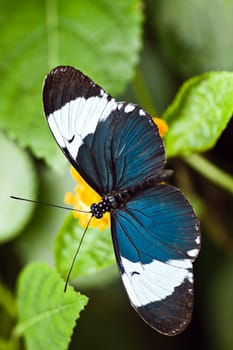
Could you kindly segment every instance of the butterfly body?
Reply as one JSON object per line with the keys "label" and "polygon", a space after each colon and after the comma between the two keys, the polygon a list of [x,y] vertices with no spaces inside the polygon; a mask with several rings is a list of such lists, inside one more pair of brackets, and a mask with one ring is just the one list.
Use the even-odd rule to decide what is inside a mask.
{"label": "butterfly body", "polygon": [[103,199],[98,203],[93,203],[90,210],[93,216],[100,219],[107,210],[111,215],[111,232],[116,258],[123,283],[132,305],[142,318],[153,328],[166,335],[177,335],[186,328],[191,318],[193,302],[193,280],[192,263],[197,257],[200,247],[200,224],[190,204],[180,190],[165,183],[172,175],[172,171],[165,169],[165,154],[163,142],[151,117],[139,106],[124,102],[118,102],[84,74],[72,67],[60,66],[53,69],[46,77],[43,90],[44,110],[49,127],[57,143],[71,163],[88,183]]}
{"label": "butterfly body", "polygon": [[127,202],[136,194],[159,183],[168,179],[172,176],[173,172],[172,170],[165,169],[151,176],[145,180],[131,187],[126,189],[119,192],[113,191],[112,193],[104,195],[102,199],[99,203],[93,203],[90,208],[93,216],[98,219],[102,218],[103,214],[106,212],[110,212],[110,214],[113,210],[120,209],[124,209]]}

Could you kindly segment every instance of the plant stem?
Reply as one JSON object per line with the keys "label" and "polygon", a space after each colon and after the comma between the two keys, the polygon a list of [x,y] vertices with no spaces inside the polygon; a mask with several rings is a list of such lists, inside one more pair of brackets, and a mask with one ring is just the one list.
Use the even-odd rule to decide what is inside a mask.
{"label": "plant stem", "polygon": [[135,75],[133,83],[133,89],[139,105],[143,108],[154,118],[157,114],[153,101],[150,94],[149,93],[142,74],[140,69],[138,67],[135,72]]}
{"label": "plant stem", "polygon": [[217,167],[201,156],[196,154],[194,154],[186,158],[184,158],[185,162],[189,164],[190,166],[212,182],[224,189],[233,194],[233,177]]}

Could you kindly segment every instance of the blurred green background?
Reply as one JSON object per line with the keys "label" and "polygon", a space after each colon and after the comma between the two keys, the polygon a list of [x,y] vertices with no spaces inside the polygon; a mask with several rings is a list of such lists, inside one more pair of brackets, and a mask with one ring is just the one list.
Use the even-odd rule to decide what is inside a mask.
{"label": "blurred green background", "polygon": [[[161,115],[171,102],[182,83],[189,77],[213,70],[233,70],[233,0],[156,0],[137,1],[130,0],[115,2],[109,0],[83,1],[12,1],[0,0],[0,74],[0,199],[0,336],[5,339],[9,338],[15,323],[15,313],[4,308],[5,298],[15,292],[18,275],[26,264],[33,261],[45,261],[54,266],[53,250],[54,239],[66,216],[66,212],[14,201],[9,199],[10,194],[62,205],[65,191],[72,191],[74,184],[69,171],[69,166],[50,135],[43,117],[41,95],[42,82],[49,69],[59,64],[73,65],[90,76],[118,99],[139,103],[145,108],[150,105],[157,115]],[[174,184],[190,197],[201,220],[202,232],[202,248],[200,256],[194,265],[195,279],[195,300],[193,317],[190,325],[184,333],[174,338],[165,337],[150,329],[136,314],[130,306],[115,267],[101,273],[95,278],[90,276],[76,285],[89,299],[88,305],[78,321],[69,349],[148,349],[161,347],[165,349],[195,349],[232,350],[233,345],[233,195],[207,180],[188,166],[183,159],[173,158],[168,160],[168,167],[175,170]],[[233,175],[233,140],[232,121],[230,121],[214,148],[205,153],[205,157],[229,174]],[[11,347],[0,342],[0,349]]]}

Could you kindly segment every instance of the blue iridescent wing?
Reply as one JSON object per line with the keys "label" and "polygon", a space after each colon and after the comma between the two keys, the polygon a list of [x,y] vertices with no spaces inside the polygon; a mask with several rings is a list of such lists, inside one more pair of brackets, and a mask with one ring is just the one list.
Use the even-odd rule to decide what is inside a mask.
{"label": "blue iridescent wing", "polygon": [[101,195],[109,193],[113,190],[118,191],[133,185],[145,179],[164,167],[165,159],[163,144],[157,129],[149,115],[136,105],[125,103],[118,103],[100,87],[79,71],[71,67],[59,66],[51,71],[45,79],[43,94],[44,109],[47,120],[54,137],[60,147],[72,164],[90,185]]}
{"label": "blue iridescent wing", "polygon": [[[48,124],[59,146],[72,164],[84,178],[100,195],[127,190],[158,173],[165,166],[165,157],[163,143],[153,122],[149,115],[136,105],[117,102],[100,87],[79,71],[71,67],[60,66],[52,70],[45,79],[43,94],[44,109]],[[178,334],[185,328],[191,317],[193,288],[192,275],[192,262],[198,254],[200,241],[200,232],[199,223],[191,207],[183,195],[173,187],[165,185],[156,185],[149,189],[140,191],[119,209],[113,210],[111,214],[112,235],[117,259],[124,284],[132,304],[144,320],[160,332],[170,335]]]}
{"label": "blue iridescent wing", "polygon": [[193,282],[192,263],[197,257],[200,247],[200,231],[199,222],[195,215],[191,206],[185,197],[177,188],[167,185],[158,185],[136,195],[125,204],[124,210],[118,209],[111,213],[111,227],[116,256],[120,270],[121,276],[132,305],[143,319],[152,327],[162,333],[169,335],[174,335],[183,331],[189,322],[192,313],[193,299]]}

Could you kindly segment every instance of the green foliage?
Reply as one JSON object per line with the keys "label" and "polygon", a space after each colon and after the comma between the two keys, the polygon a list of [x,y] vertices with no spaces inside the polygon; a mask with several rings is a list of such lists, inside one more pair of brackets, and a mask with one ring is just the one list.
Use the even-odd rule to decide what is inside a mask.
{"label": "green foliage", "polygon": [[0,339],[0,350],[17,350],[18,348],[16,344],[14,343],[16,342],[10,341],[5,341],[4,339]]}
{"label": "green foliage", "polygon": [[2,281],[0,281],[0,323],[1,327],[0,340],[0,350],[12,350],[16,349],[17,350],[18,343],[17,339],[8,339],[8,336],[11,332],[16,320],[17,314],[17,310],[16,299],[15,297],[8,288],[4,285]]}
{"label": "green foliage", "polygon": [[[71,275],[71,279],[80,276],[86,276],[90,279],[90,274],[95,274],[108,267],[115,262],[110,232],[110,228],[100,231],[95,228],[88,228],[88,232],[85,237],[78,255],[78,260],[74,267]],[[69,271],[72,259],[77,249],[78,244],[84,231],[84,228],[78,225],[78,220],[74,218],[72,214],[67,217],[56,238],[55,245],[55,252],[54,250],[56,266],[61,275],[65,278]]]}
{"label": "green foliage", "polygon": [[[51,265],[53,262],[53,252],[54,240],[58,230],[63,223],[67,215],[67,211],[66,210],[50,208],[50,207],[42,205],[37,205],[36,208],[35,214],[30,222],[16,241],[14,246],[24,264],[33,261],[45,261]],[[70,166],[67,165],[65,170],[62,174],[56,172],[51,169],[44,166],[41,166],[37,168],[40,181],[40,195],[39,200],[46,203],[64,204],[64,193],[68,190],[73,188],[74,184],[70,174]],[[21,207],[25,206],[25,203],[19,203],[17,200],[16,204]],[[36,206],[32,204],[26,204],[32,207]]]}
{"label": "green foliage", "polygon": [[68,287],[66,293],[64,293],[64,282],[52,268],[45,264],[41,263],[34,263],[27,266],[21,274],[18,285],[18,324],[15,330],[15,336],[23,335],[26,341],[27,349],[32,350],[42,349],[59,350],[67,349],[67,344],[69,343],[75,322],[81,312],[87,303],[87,298],[79,293],[75,292],[72,287]]}
{"label": "green foliage", "polygon": [[[0,138],[0,160],[4,171],[0,171],[3,199],[1,203],[0,219],[0,241],[9,240],[22,231],[26,224],[32,217],[35,206],[27,203],[21,203],[9,199],[9,195],[16,195],[32,199],[36,197],[37,183],[36,170],[40,181],[40,199],[46,202],[61,203],[65,191],[71,186],[61,173],[67,164],[56,144],[52,139],[42,113],[41,90],[44,77],[50,68],[60,64],[71,65],[78,67],[114,94],[120,93],[132,77],[135,65],[138,61],[141,38],[142,13],[139,0],[119,1],[114,4],[107,0],[78,2],[74,1],[64,2],[46,1],[45,6],[38,0],[28,3],[2,2],[0,19],[1,34],[0,71],[1,75],[0,94],[0,129],[4,131]],[[14,334],[9,337],[10,329],[15,319],[10,313],[10,306],[7,302],[6,293],[2,293],[6,303],[1,324],[8,324],[8,330],[0,340],[0,349],[20,349],[20,344],[17,337],[22,336],[26,339],[26,348],[31,349],[67,349],[77,315],[86,303],[86,298],[74,292],[70,287],[65,295],[63,292],[64,284],[47,265],[29,265],[20,275],[18,294],[19,318]],[[17,251],[24,263],[30,261],[42,259],[50,262],[54,235],[64,219],[66,213],[39,206],[35,216],[15,245]],[[96,230],[90,230],[88,237],[95,237],[93,244],[98,249],[91,259],[92,263],[87,265],[87,259],[81,259],[85,251],[91,257],[91,242],[87,239],[88,247],[83,246],[80,255],[81,274],[85,275],[112,265],[113,255],[109,232],[103,232],[103,239],[97,240],[100,236]],[[74,238],[79,238],[80,228],[74,219],[67,219],[56,242],[63,239],[61,233],[65,233],[65,229],[70,228]],[[57,256],[61,256],[65,251],[67,255],[62,266],[66,271],[72,260],[73,249],[78,243],[73,241],[70,247],[59,247]],[[26,148],[30,151],[34,158],[43,160],[61,175],[40,167],[35,170]],[[17,145],[8,140],[5,134],[16,141]],[[8,290],[3,286],[1,290]]]}
{"label": "green foliage", "polygon": [[[216,246],[227,242],[227,248],[233,250],[232,229],[232,214],[226,220],[227,228],[223,229],[224,221],[213,220],[222,216],[222,205],[212,213],[210,207],[217,204],[219,195],[233,194],[233,177],[226,172],[232,169],[232,158],[226,158],[225,171],[196,153],[211,150],[226,128],[233,111],[233,72],[219,72],[221,68],[232,69],[232,1],[213,2],[209,0],[193,2],[184,0],[148,1],[148,17],[151,21],[148,27],[156,29],[156,34],[164,51],[160,52],[156,47],[152,32],[145,32],[146,42],[142,55],[142,63],[132,80],[139,57],[139,50],[142,45],[141,40],[143,9],[139,0],[121,0],[113,3],[109,0],[59,1],[49,0],[42,4],[39,0],[28,2],[4,1],[1,5],[0,26],[1,32],[0,71],[1,75],[0,90],[0,178],[1,188],[0,219],[0,243],[12,240],[9,244],[1,246],[0,295],[0,350],[68,349],[75,322],[88,299],[68,286],[67,293],[63,293],[65,283],[51,267],[40,263],[27,265],[31,261],[42,260],[51,264],[53,245],[56,270],[65,279],[84,230],[73,216],[64,211],[10,200],[9,195],[16,195],[39,200],[49,203],[62,204],[64,192],[72,190],[73,184],[67,169],[67,162],[52,138],[42,114],[41,88],[45,74],[53,67],[59,64],[72,65],[83,71],[116,97],[131,80],[136,95],[136,101],[153,114],[165,109],[163,116],[168,124],[168,132],[164,138],[168,157],[181,157],[192,169],[214,183],[219,191],[216,196],[210,184],[199,176],[197,183],[202,184],[205,191],[196,194],[195,177],[190,176],[190,170],[175,169],[181,188],[201,203],[203,229],[208,221],[220,222],[211,237]],[[89,228],[81,247],[69,281],[80,287],[96,287],[107,280],[103,275],[116,276],[112,267],[115,261],[109,227],[102,231]],[[230,325],[232,325],[231,300],[232,291],[231,262],[218,271],[205,301],[208,322],[216,337],[216,349],[230,349],[233,343]],[[184,76],[199,74],[185,82],[171,103],[172,95],[179,83],[171,73],[171,66],[177,74]],[[18,281],[18,289],[16,297],[8,285],[14,285],[16,271],[22,268]],[[113,313],[114,317],[120,305],[117,294],[117,304]],[[98,324],[93,320],[96,335],[99,332]],[[109,313],[104,319],[109,324],[111,317]],[[202,74],[200,73],[214,69],[219,71]],[[170,67],[161,57],[167,57]],[[111,306],[104,298],[104,305]],[[92,330],[88,324],[88,336]],[[115,327],[112,335],[115,343]],[[204,197],[209,190],[210,196]],[[224,152],[230,151],[226,146]],[[100,331],[104,334],[105,328]]]}
{"label": "green foliage", "polygon": [[57,170],[64,166],[64,160],[55,143],[51,140],[46,123],[42,116],[41,89],[44,77],[50,68],[60,64],[71,65],[78,67],[114,94],[121,92],[132,76],[134,67],[138,60],[138,55],[140,44],[142,14],[139,0],[117,1],[113,7],[111,2],[107,0],[93,2],[92,0],[62,2],[46,1],[46,9],[41,1],[37,0],[32,2],[22,2],[16,5],[11,1],[4,1],[1,7],[0,68],[1,77],[0,94],[0,126],[23,147],[28,147],[36,157],[45,159],[47,163]]}
{"label": "green foliage", "polygon": [[22,195],[32,199],[35,199],[37,192],[37,178],[33,163],[27,152],[18,147],[15,143],[10,140],[0,131],[0,162],[1,166],[0,177],[1,189],[0,216],[0,242],[4,242],[13,238],[20,233],[30,219],[34,209],[32,205],[27,205],[21,206],[17,201],[10,199],[10,195]]}
{"label": "green foliage", "polygon": [[169,125],[169,131],[165,137],[166,149],[167,156],[185,155],[197,152],[205,151],[213,147],[229,121],[232,115],[233,109],[233,73],[229,72],[213,72],[204,74],[193,78],[189,80],[182,86],[173,102],[164,113],[163,117]]}
{"label": "green foliage", "polygon": [[174,69],[183,76],[190,76],[213,70],[233,70],[233,64],[232,59],[233,51],[232,41],[233,31],[232,21],[233,3],[231,0],[227,1],[197,0],[196,1],[172,0],[157,0],[156,2],[149,0],[149,15],[151,19],[152,27],[158,38],[164,55]]}
{"label": "green foliage", "polygon": [[13,295],[0,281],[0,306],[6,311],[9,316],[13,319],[16,317],[17,313],[16,301]]}

